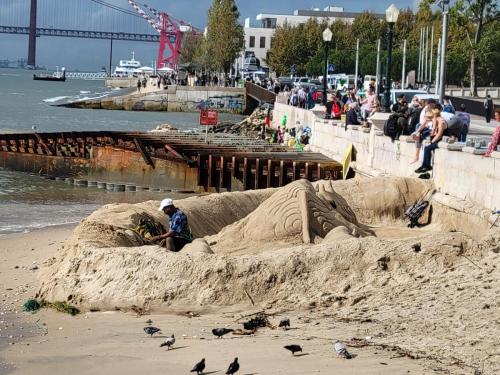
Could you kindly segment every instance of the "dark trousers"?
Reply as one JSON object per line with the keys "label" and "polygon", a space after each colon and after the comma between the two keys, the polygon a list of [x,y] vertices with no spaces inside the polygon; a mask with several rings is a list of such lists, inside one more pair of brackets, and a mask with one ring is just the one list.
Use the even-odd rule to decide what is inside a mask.
{"label": "dark trousers", "polygon": [[423,162],[422,166],[427,167],[431,167],[431,165],[432,151],[433,151],[438,148],[438,143],[432,143],[430,144],[424,148],[424,153]]}
{"label": "dark trousers", "polygon": [[485,118],[487,123],[490,123],[491,117],[491,109],[485,109]]}
{"label": "dark trousers", "polygon": [[460,134],[458,138],[458,142],[466,142],[467,134],[468,136],[469,126],[465,125],[464,125]]}
{"label": "dark trousers", "polygon": [[166,239],[165,239],[160,242],[160,246],[165,246],[168,250],[176,252],[178,252],[188,243],[189,243],[185,238],[179,237],[170,237]]}

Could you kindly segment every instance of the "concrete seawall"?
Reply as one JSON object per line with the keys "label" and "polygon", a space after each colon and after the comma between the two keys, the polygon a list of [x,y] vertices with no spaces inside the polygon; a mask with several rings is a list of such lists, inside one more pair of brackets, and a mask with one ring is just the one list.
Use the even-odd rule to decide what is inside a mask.
{"label": "concrete seawall", "polygon": [[[354,156],[351,166],[359,172],[372,176],[389,175],[404,177],[418,176],[413,172],[419,164],[409,164],[415,155],[415,143],[408,137],[402,136],[399,141],[392,142],[376,125],[369,129],[364,129],[358,126],[350,126],[346,131],[338,120],[325,120],[317,118],[312,111],[301,109],[282,104],[276,103],[273,118],[273,126],[278,126],[281,122],[283,115],[287,115],[287,127],[297,126],[297,122],[302,126],[310,126],[312,130],[311,147],[313,151],[321,153],[337,161],[341,161],[349,145],[353,144]],[[437,189],[442,193],[473,203],[490,210],[500,209],[500,195],[497,190],[500,185],[500,153],[496,152],[489,158],[485,158],[479,155],[475,155],[473,149],[467,148],[456,150],[447,149],[445,144],[440,144],[440,148],[435,152],[432,176]]]}
{"label": "concrete seawall", "polygon": [[169,86],[165,89],[146,93],[136,93],[120,96],[114,96],[61,104],[61,106],[73,108],[100,109],[137,111],[156,111],[179,112],[198,112],[200,104],[206,107],[216,109],[222,113],[230,113],[243,114],[245,107],[245,89],[239,88],[211,87]]}

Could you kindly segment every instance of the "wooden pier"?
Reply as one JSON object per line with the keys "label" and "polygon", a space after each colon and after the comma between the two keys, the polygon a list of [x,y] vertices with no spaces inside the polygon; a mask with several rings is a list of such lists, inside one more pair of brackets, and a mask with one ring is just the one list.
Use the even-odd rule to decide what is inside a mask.
{"label": "wooden pier", "polygon": [[[205,144],[204,134],[176,132],[159,132],[155,133],[102,131],[98,132],[26,133],[0,134],[0,148],[1,166],[7,168],[35,172],[39,171],[25,169],[41,167],[32,160],[38,157],[44,158],[44,165],[48,166],[45,174],[54,175],[71,173],[77,175],[110,169],[119,169],[122,180],[127,178],[127,174],[141,174],[143,179],[148,173],[164,175],[163,169],[170,171],[174,167],[176,179],[184,179],[183,188],[205,191],[244,190],[283,186],[290,182],[303,178],[313,181],[320,179],[341,179],[341,165],[319,153],[293,151],[281,146],[271,145],[263,141],[229,134],[210,134]],[[64,165],[70,164],[70,168],[63,171],[56,166],[55,160],[64,161]],[[158,182],[158,176],[156,182],[168,187],[171,177],[165,177],[163,182]],[[104,157],[120,159],[113,163],[102,161]],[[139,155],[123,161],[124,153]],[[85,165],[84,170],[72,167],[82,164],[82,160]],[[28,164],[23,154],[30,157]]]}

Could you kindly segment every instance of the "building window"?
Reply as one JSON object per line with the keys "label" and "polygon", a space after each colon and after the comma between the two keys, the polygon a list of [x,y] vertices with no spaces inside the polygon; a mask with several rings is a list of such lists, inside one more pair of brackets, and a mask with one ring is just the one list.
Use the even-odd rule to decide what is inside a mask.
{"label": "building window", "polygon": [[249,43],[249,48],[254,48],[255,46],[255,36],[250,36]]}
{"label": "building window", "polygon": [[260,48],[265,48],[266,46],[266,38],[264,37],[260,37]]}

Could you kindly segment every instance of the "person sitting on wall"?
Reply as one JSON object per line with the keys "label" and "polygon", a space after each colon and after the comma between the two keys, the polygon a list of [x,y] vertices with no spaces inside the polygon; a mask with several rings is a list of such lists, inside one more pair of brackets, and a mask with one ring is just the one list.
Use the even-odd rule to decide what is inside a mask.
{"label": "person sitting on wall", "polygon": [[490,143],[487,151],[484,156],[485,157],[490,157],[493,152],[497,150],[500,144],[500,110],[496,109],[494,113],[494,118],[498,125],[495,130]]}
{"label": "person sitting on wall", "polygon": [[358,106],[358,102],[351,102],[349,105],[349,109],[346,114],[346,130],[349,125],[361,125],[361,123],[359,122],[356,110]]}
{"label": "person sitting on wall", "polygon": [[160,241],[160,244],[165,246],[167,250],[174,252],[180,251],[187,243],[191,243],[193,238],[189,226],[187,216],[179,209],[175,206],[172,199],[167,198],[161,201],[158,211],[163,211],[168,216],[169,226],[169,231],[165,234],[153,237],[149,240],[156,242]]}
{"label": "person sitting on wall", "polygon": [[432,170],[431,162],[432,156],[433,151],[438,148],[438,143],[440,142],[448,127],[447,123],[442,116],[441,108],[436,108],[432,110],[433,122],[433,126],[431,136],[431,143],[424,148],[424,159],[421,167],[415,170],[415,173],[424,173]]}

